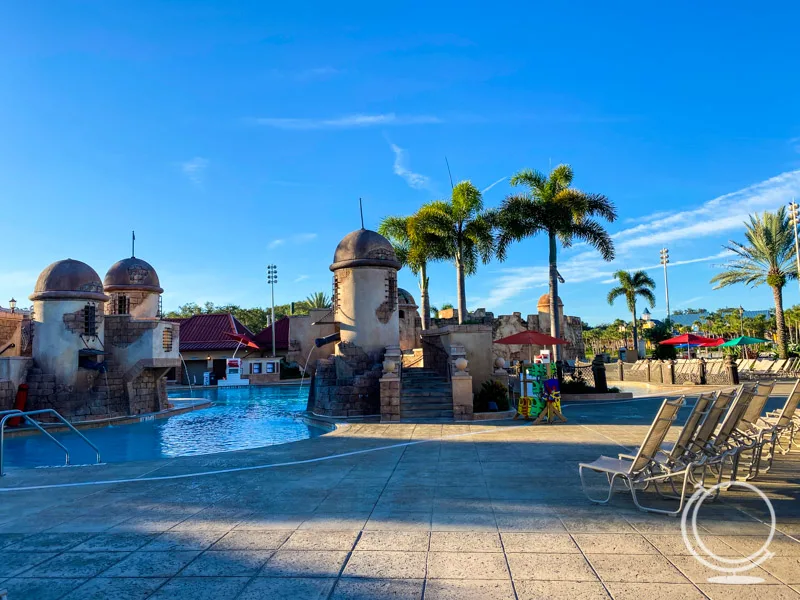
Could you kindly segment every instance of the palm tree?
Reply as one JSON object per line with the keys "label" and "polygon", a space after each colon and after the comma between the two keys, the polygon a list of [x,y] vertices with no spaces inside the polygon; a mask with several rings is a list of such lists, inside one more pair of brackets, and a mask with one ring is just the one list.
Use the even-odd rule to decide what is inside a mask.
{"label": "palm tree", "polygon": [[429,235],[419,227],[419,221],[415,215],[405,217],[390,216],[383,219],[378,228],[379,233],[389,239],[393,246],[398,259],[402,265],[408,266],[412,273],[419,276],[420,280],[419,284],[423,330],[428,329],[430,325],[429,279],[427,275],[427,264],[431,261],[440,259],[446,256],[446,252],[437,243],[437,239]]}
{"label": "palm tree", "polygon": [[488,264],[495,252],[495,239],[493,233],[494,212],[484,210],[481,193],[470,181],[461,181],[453,187],[450,201],[438,200],[423,205],[417,213],[419,231],[440,248],[446,257],[455,262],[457,280],[458,323],[462,324],[466,316],[465,277],[476,273],[479,259]]}
{"label": "palm tree", "polygon": [[711,279],[711,283],[716,283],[715,289],[740,283],[755,287],[765,283],[772,289],[775,306],[775,313],[779,358],[786,358],[788,354],[782,292],[783,288],[789,279],[797,279],[793,236],[785,208],[781,207],[776,213],[765,212],[761,215],[751,215],[749,223],[745,223],[745,243],[731,241],[724,247],[735,255],[723,266],[726,270],[716,275]]}
{"label": "palm tree", "polygon": [[638,352],[637,318],[636,305],[636,301],[637,297],[641,297],[646,300],[651,309],[655,306],[655,297],[652,290],[655,288],[655,283],[651,277],[644,271],[637,271],[630,273],[624,270],[620,270],[614,274],[614,278],[618,280],[620,285],[609,291],[607,298],[609,305],[612,305],[617,298],[622,297],[626,298],[626,305],[632,315],[632,336],[634,349]]}
{"label": "palm tree", "polygon": [[327,296],[324,292],[316,292],[308,296],[304,301],[303,301],[307,308],[311,309],[324,308],[331,308],[331,298]]}
{"label": "palm tree", "polygon": [[[524,193],[510,196],[505,199],[495,221],[500,231],[497,254],[502,259],[509,244],[540,233],[547,235],[549,246],[549,286],[550,332],[554,337],[560,337],[560,321],[558,313],[558,294],[557,241],[564,247],[570,247],[574,240],[584,241],[598,250],[605,261],[612,261],[615,256],[613,241],[596,217],[612,222],[616,219],[616,207],[603,195],[586,193],[571,187],[574,175],[571,166],[563,164],[554,168],[548,177],[541,172],[525,169],[513,176],[510,181],[512,186],[523,186],[527,188]],[[560,349],[557,345],[554,350],[555,359],[560,358]]]}

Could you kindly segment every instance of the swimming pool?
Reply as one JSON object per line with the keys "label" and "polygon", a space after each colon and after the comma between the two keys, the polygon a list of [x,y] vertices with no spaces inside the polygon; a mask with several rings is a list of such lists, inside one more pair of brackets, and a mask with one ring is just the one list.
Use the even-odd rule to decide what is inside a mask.
{"label": "swimming pool", "polygon": [[[189,392],[169,392],[172,398],[208,398],[214,403],[211,407],[145,423],[81,430],[101,451],[103,462],[119,462],[198,455],[261,447],[295,441],[322,435],[326,430],[306,425],[300,415],[306,408],[309,386],[281,385],[206,389]],[[51,465],[63,465],[64,452],[39,435],[7,438],[5,444],[5,466],[10,467],[27,467]],[[76,436],[60,432],[54,436],[70,449],[72,464],[86,464],[94,462],[94,456]]]}

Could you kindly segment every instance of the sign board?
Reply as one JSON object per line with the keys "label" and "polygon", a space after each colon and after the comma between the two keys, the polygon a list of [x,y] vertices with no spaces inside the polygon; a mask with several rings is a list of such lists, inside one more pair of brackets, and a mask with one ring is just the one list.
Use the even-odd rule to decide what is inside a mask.
{"label": "sign board", "polygon": [[539,354],[537,362],[543,364],[551,364],[551,350],[547,349],[542,349]]}

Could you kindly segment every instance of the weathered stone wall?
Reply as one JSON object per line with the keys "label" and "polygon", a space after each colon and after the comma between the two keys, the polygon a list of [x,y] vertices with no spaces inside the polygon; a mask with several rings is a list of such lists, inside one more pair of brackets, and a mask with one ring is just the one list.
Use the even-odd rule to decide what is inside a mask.
{"label": "weathered stone wall", "polygon": [[0,351],[9,343],[15,342],[16,333],[20,329],[22,321],[21,318],[6,318],[4,313],[0,313]]}
{"label": "weathered stone wall", "polygon": [[[73,312],[65,313],[62,317],[65,329],[73,333],[83,334],[85,330],[85,307],[83,307]],[[102,303],[95,303],[95,319],[96,327],[98,331],[102,330],[102,326],[104,319],[104,309]]]}
{"label": "weathered stone wall", "polygon": [[16,394],[16,390],[13,384],[10,380],[0,380],[0,411],[11,410],[13,406]]}
{"label": "weathered stone wall", "polygon": [[401,304],[398,311],[399,317],[399,344],[402,351],[409,350],[420,347],[420,336],[422,329],[422,319],[415,305]]}
{"label": "weathered stone wall", "polygon": [[166,383],[163,377],[155,378],[161,371],[150,369],[144,369],[141,374],[128,384],[128,388],[130,407],[130,414],[135,415],[156,412],[166,408],[167,403],[166,394]]}
{"label": "weathered stone wall", "polygon": [[401,418],[400,409],[401,387],[401,379],[395,374],[388,374],[380,379],[380,413],[382,422],[399,422]]}
{"label": "weathered stone wall", "polygon": [[[549,313],[541,313],[529,315],[523,320],[519,311],[509,315],[501,315],[493,320],[493,339],[495,340],[527,330],[550,334]],[[571,342],[567,345],[562,346],[564,358],[568,360],[580,359],[585,357],[585,347],[582,334],[582,322],[579,317],[569,316],[563,316],[561,326],[561,338]],[[514,360],[529,360],[529,346],[494,344],[492,350],[494,357],[502,357],[509,363]],[[533,356],[537,355],[543,347],[534,345],[531,349]]]}
{"label": "weathered stone wall", "polygon": [[325,416],[342,417],[355,417],[376,415],[380,414],[380,379],[382,375],[382,367],[380,363],[370,359],[368,355],[356,346],[345,344],[345,348],[339,350],[342,354],[326,359],[318,359],[312,383],[313,389],[309,404],[314,413]]}
{"label": "weathered stone wall", "polygon": [[[136,342],[140,339],[148,332],[158,327],[161,321],[153,320],[137,320],[133,319],[128,315],[119,315],[105,320],[105,345],[121,348],[126,347]],[[177,339],[173,339],[173,345],[177,345]],[[179,324],[172,324],[173,327]]]}
{"label": "weathered stone wall", "polygon": [[315,363],[316,359],[329,356],[335,352],[335,344],[331,343],[317,349],[313,340],[333,334],[336,330],[331,309],[313,309],[307,315],[289,316],[289,348],[286,356],[287,362],[296,362],[301,368],[305,368],[307,359],[310,370]]}

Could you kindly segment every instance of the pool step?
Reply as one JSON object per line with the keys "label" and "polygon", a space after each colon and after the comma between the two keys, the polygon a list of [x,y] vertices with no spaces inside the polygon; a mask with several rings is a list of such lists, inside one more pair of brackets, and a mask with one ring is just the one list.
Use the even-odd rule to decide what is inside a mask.
{"label": "pool step", "polygon": [[430,369],[418,368],[408,368],[402,370],[402,383],[400,403],[400,413],[401,421],[428,422],[452,422],[454,417],[452,402],[452,390],[451,385],[444,376]]}

